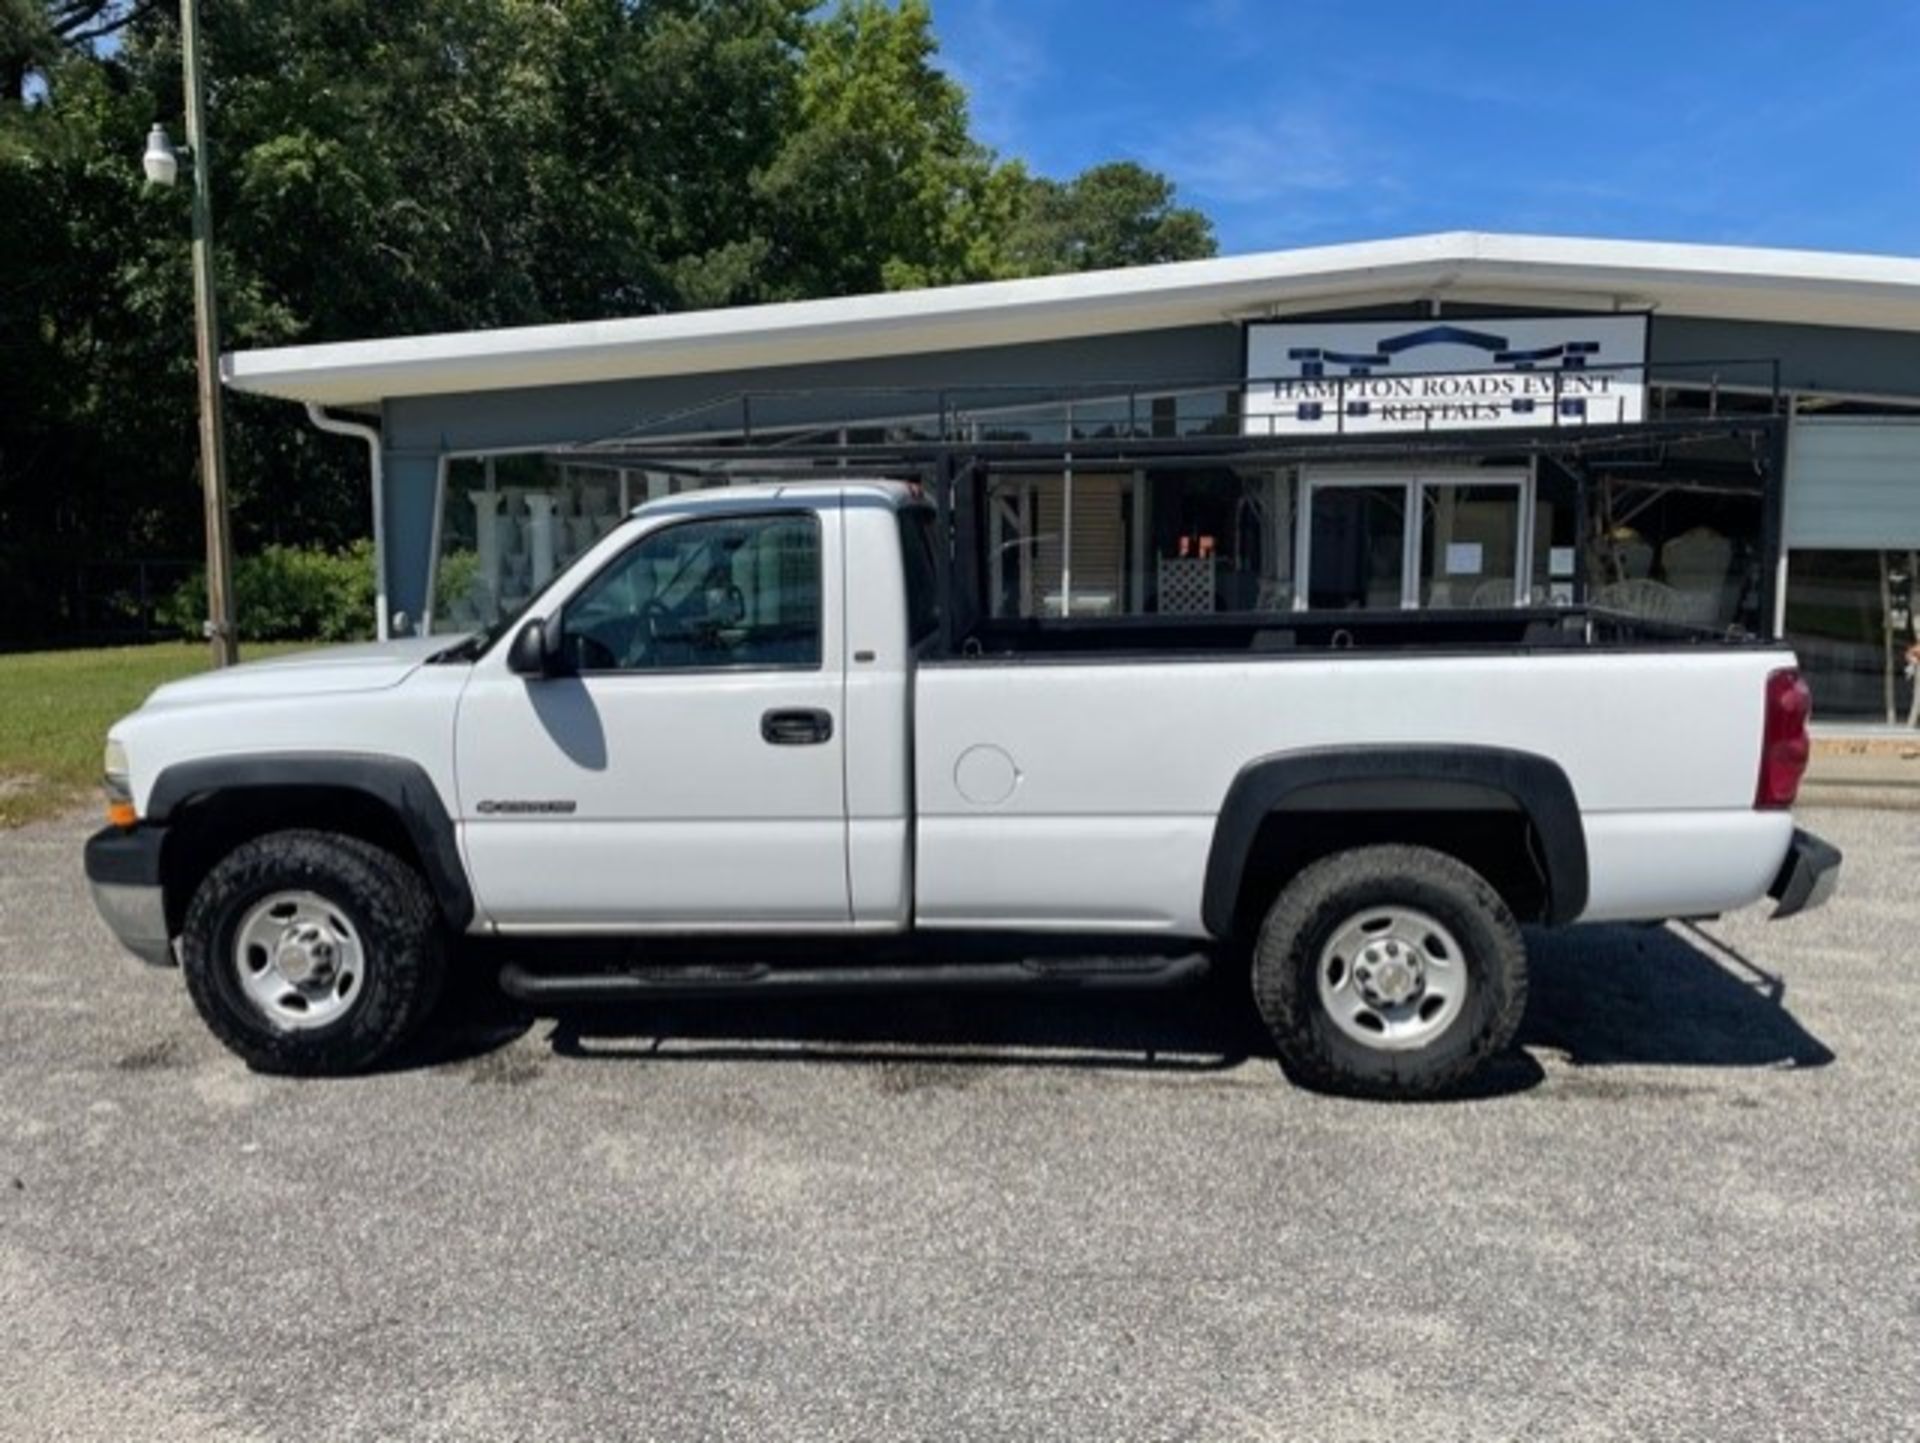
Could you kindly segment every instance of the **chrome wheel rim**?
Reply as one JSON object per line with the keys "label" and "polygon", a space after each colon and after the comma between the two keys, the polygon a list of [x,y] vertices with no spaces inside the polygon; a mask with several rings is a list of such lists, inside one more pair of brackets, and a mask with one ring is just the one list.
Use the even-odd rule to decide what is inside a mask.
{"label": "chrome wheel rim", "polygon": [[1338,926],[1321,950],[1317,964],[1318,997],[1330,1018],[1343,1034],[1374,1050],[1403,1051],[1426,1046],[1442,1034],[1459,1014],[1468,996],[1469,977],[1465,954],[1451,932],[1429,914],[1401,906],[1374,906],[1356,913]]}
{"label": "chrome wheel rim", "polygon": [[289,890],[272,893],[249,908],[235,932],[232,963],[243,994],[267,1021],[284,1032],[320,1028],[341,1018],[354,1004],[365,987],[365,952],[356,929],[338,906],[312,891]]}

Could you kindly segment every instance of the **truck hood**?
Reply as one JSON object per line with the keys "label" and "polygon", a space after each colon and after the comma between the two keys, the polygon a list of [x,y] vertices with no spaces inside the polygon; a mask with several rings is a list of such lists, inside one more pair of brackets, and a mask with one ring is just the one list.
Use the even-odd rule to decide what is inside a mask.
{"label": "truck hood", "polygon": [[383,642],[329,647],[277,656],[199,675],[163,685],[146,702],[148,708],[202,705],[247,699],[373,691],[395,686],[420,667],[428,658],[459,643],[460,636],[436,635]]}

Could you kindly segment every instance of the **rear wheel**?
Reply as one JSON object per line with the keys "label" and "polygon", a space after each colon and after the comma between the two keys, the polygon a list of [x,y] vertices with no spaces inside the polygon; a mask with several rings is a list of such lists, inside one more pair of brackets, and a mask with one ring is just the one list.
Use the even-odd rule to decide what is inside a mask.
{"label": "rear wheel", "polygon": [[1302,871],[1283,889],[1266,915],[1251,962],[1255,999],[1289,1073],[1311,1087],[1363,1096],[1422,1099],[1455,1090],[1510,1045],[1524,1014],[1527,988],[1524,944],[1511,910],[1481,875],[1455,858],[1426,848],[1392,845],[1360,848],[1323,859]]}
{"label": "rear wheel", "polygon": [[358,838],[316,831],[284,831],[246,842],[219,862],[204,879],[189,905],[182,940],[182,963],[190,995],[207,1025],[256,1071],[332,1075],[365,1070],[393,1054],[417,1029],[436,1003],[444,973],[444,943],[436,907],[423,878],[401,858]]}

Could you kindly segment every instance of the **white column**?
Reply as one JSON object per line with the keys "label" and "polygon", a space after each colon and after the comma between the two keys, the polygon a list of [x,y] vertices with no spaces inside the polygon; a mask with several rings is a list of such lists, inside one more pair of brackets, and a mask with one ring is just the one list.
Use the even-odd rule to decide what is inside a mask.
{"label": "white column", "polygon": [[[487,607],[496,608],[500,605],[502,556],[502,538],[500,532],[500,495],[489,486],[485,491],[469,493],[469,500],[475,510],[475,532],[480,576],[487,593]],[[490,460],[487,464],[489,484],[492,479],[492,464]]]}
{"label": "white column", "polygon": [[1287,471],[1275,471],[1270,482],[1269,529],[1268,544],[1273,566],[1273,580],[1293,587],[1293,552],[1292,541],[1294,489],[1297,483],[1295,474]]}
{"label": "white column", "polygon": [[531,492],[525,497],[531,520],[529,528],[530,584],[535,591],[543,587],[553,574],[555,557],[554,528],[556,497],[550,492]]}

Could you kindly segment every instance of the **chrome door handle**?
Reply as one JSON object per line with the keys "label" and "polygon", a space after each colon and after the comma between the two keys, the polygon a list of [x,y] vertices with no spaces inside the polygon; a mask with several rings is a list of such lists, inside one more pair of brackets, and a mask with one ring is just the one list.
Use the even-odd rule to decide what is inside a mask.
{"label": "chrome door handle", "polygon": [[824,743],[831,739],[833,732],[832,718],[828,712],[818,709],[797,708],[769,710],[761,717],[761,735],[768,744],[779,746],[811,745]]}

